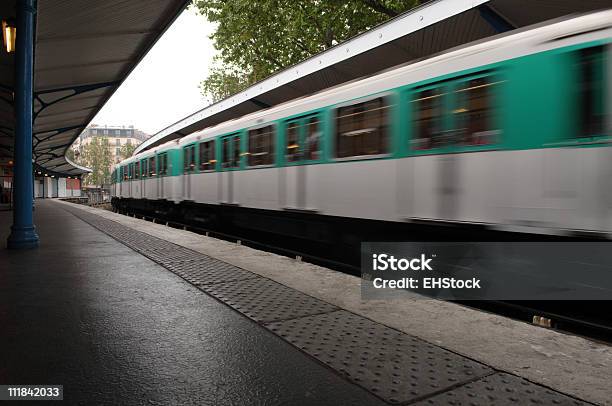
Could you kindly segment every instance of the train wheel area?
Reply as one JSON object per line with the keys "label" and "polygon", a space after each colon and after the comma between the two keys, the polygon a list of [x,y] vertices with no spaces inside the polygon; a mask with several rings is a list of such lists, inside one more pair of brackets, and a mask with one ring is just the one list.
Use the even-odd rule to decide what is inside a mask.
{"label": "train wheel area", "polygon": [[[479,404],[580,404],[608,402],[607,381],[612,371],[612,349],[606,344],[448,302],[409,296],[395,301],[364,301],[360,295],[360,278],[293,258],[251,248],[246,241],[228,241],[142,219],[64,202],[47,202],[36,214],[61,213],[102,239],[107,239],[131,257],[148,263],[146,273],[134,268],[122,270],[121,277],[134,283],[149,284],[153,292],[162,287],[157,281],[172,278],[171,291],[179,285],[189,298],[185,311],[211,313],[233,309],[233,315],[252,329],[246,333],[227,325],[217,327],[227,333],[223,346],[227,354],[233,354],[235,345],[242,345],[245,352],[280,351],[272,346],[280,345],[282,356],[271,357],[276,365],[257,364],[266,378],[274,367],[291,374],[296,368],[304,373],[303,385],[319,385],[315,379],[330,379],[309,396],[328,396],[325,400],[312,398],[310,404],[337,404],[355,402],[359,404],[461,404],[468,402]],[[180,296],[163,295],[164,306],[185,306]],[[220,338],[213,332],[204,351],[218,347]],[[121,305],[125,313],[116,315],[125,320],[138,316]],[[148,295],[140,295],[145,304],[160,303]],[[121,331],[128,329],[128,322],[115,326]],[[215,298],[214,305],[197,303]],[[250,340],[241,340],[240,334],[250,334]],[[288,386],[281,390],[285,395],[294,389]]]}

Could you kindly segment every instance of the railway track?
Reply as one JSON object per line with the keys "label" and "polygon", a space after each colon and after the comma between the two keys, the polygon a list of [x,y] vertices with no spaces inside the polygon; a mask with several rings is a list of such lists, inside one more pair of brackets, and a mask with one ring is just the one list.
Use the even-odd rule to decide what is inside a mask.
{"label": "railway track", "polygon": [[[602,303],[597,301],[568,301],[516,302],[494,301],[454,301],[462,305],[538,325],[544,328],[550,328],[565,333],[581,336],[608,343],[612,343],[612,315],[606,310],[607,302]],[[197,226],[167,219],[134,213],[120,213],[128,216],[142,219],[175,228],[185,230],[266,251],[329,268],[341,272],[353,275],[360,276],[361,272],[360,267],[347,261],[331,259],[317,252],[316,244],[308,245],[301,239],[300,244],[301,249],[296,249],[294,239],[267,235],[261,233],[256,236],[249,235],[250,229],[243,232],[228,232],[204,228]]]}

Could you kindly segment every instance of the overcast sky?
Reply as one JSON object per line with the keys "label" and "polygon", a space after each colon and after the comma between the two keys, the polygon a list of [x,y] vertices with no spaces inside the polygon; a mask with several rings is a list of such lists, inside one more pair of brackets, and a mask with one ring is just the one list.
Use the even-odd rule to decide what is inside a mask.
{"label": "overcast sky", "polygon": [[214,26],[190,8],[183,12],[131,74],[94,119],[92,123],[99,125],[131,125],[152,135],[171,124],[204,107],[208,104],[201,94],[198,86],[201,80],[206,77],[215,52],[211,40],[207,37],[214,31]]}

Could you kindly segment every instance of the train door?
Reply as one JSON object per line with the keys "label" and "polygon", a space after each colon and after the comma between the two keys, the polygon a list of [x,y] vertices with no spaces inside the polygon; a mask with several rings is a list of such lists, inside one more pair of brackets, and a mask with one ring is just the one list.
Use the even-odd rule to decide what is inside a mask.
{"label": "train door", "polygon": [[148,160],[146,159],[142,159],[140,165],[141,169],[140,188],[140,198],[146,198],[146,181],[148,173],[148,169],[147,166]]}
{"label": "train door", "polygon": [[141,188],[141,176],[140,161],[136,161],[134,164],[134,193],[132,197],[135,198],[141,198],[142,189]]}
{"label": "train door", "polygon": [[312,209],[312,205],[307,196],[309,176],[312,176],[312,166],[307,164],[315,163],[320,159],[321,151],[321,123],[318,115],[311,115],[286,122],[285,149],[285,161],[286,165],[284,169],[285,175],[283,178],[285,183],[285,207],[291,209]]}
{"label": "train door", "polygon": [[126,172],[126,168],[122,166],[121,168],[120,166],[120,170],[119,183],[120,181],[119,190],[119,195],[121,198],[125,197],[124,194],[125,183],[125,179],[124,177]]}
{"label": "train door", "polygon": [[121,196],[122,198],[127,197],[127,166],[123,166],[121,172]]}
{"label": "train door", "polygon": [[192,175],[195,171],[196,167],[196,151],[195,153],[196,145],[194,144],[184,147],[183,152],[183,192],[182,194],[185,200],[193,200],[191,189]]}
{"label": "train door", "polygon": [[132,198],[133,197],[133,193],[132,189],[133,189],[134,173],[134,164],[132,163],[130,163],[128,167],[129,178],[128,185],[128,197]]}
{"label": "train door", "polygon": [[234,171],[240,168],[241,155],[240,140],[240,134],[234,134],[222,138],[221,141],[222,157],[220,191],[220,202],[231,204],[235,203],[234,186],[235,176]]}
{"label": "train door", "polygon": [[168,164],[167,155],[167,151],[158,155],[157,163],[158,169],[157,173],[158,175],[157,179],[157,183],[158,199],[165,199],[164,178],[167,174]]}

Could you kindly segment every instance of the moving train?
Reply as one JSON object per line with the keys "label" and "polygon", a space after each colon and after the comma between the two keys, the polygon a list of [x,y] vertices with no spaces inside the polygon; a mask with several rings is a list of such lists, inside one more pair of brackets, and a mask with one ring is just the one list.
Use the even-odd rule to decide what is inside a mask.
{"label": "moving train", "polygon": [[517,233],[559,235],[592,235],[608,239],[612,231],[612,9],[555,21],[463,46],[441,54],[216,125],[135,155],[113,168],[112,203],[115,211],[154,213],[204,224],[224,223],[291,236],[323,240],[329,238],[323,225],[330,221],[346,224],[360,220],[385,225],[407,224],[458,225]]}

